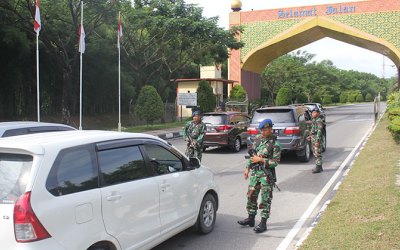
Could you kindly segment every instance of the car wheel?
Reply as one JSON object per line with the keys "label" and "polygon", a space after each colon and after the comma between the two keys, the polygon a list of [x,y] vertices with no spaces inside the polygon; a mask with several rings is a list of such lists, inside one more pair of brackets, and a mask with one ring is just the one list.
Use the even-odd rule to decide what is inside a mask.
{"label": "car wheel", "polygon": [[236,137],[232,146],[231,147],[232,151],[235,152],[239,152],[241,148],[241,141],[239,137]]}
{"label": "car wheel", "polygon": [[325,152],[326,151],[327,143],[326,136],[326,132],[323,132],[323,135],[321,139],[321,143],[322,149],[321,147],[322,152]]}
{"label": "car wheel", "polygon": [[299,161],[304,162],[308,162],[310,160],[311,150],[310,142],[306,141],[304,149],[298,152],[297,154]]}
{"label": "car wheel", "polygon": [[112,249],[108,244],[104,243],[97,243],[99,244],[92,245],[92,246],[87,249],[89,250],[110,250]]}
{"label": "car wheel", "polygon": [[211,194],[207,194],[203,199],[199,212],[197,220],[195,227],[198,232],[202,234],[207,234],[213,230],[215,224],[216,216],[216,203],[215,199]]}

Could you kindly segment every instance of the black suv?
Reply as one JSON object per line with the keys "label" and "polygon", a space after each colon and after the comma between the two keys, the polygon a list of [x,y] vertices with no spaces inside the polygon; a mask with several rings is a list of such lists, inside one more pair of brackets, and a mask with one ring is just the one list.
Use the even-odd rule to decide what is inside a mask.
{"label": "black suv", "polygon": [[[264,107],[255,110],[249,127],[247,131],[248,135],[247,144],[248,148],[252,147],[254,137],[260,133],[258,126],[261,121],[267,118],[271,119],[274,122],[273,131],[281,145],[283,152],[291,151],[295,151],[300,161],[307,162],[309,161],[311,153],[311,147],[310,143],[307,139],[309,133],[311,122],[311,113],[308,107],[301,105],[290,105],[288,106]],[[323,146],[323,151],[325,151],[326,145],[326,130],[324,125],[322,144]]]}
{"label": "black suv", "polygon": [[210,146],[226,146],[231,148],[235,152],[239,152],[242,144],[246,144],[247,134],[247,129],[249,125],[250,121],[250,117],[243,113],[239,112],[212,112],[204,114],[202,120],[206,125],[207,130],[204,139],[204,150]]}

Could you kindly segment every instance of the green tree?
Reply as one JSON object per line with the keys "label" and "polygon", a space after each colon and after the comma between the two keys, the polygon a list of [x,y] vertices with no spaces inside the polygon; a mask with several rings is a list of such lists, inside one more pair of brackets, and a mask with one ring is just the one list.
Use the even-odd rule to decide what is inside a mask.
{"label": "green tree", "polygon": [[197,104],[202,112],[207,112],[214,111],[216,106],[216,98],[214,94],[213,95],[213,90],[209,83],[206,81],[200,81],[197,90]]}
{"label": "green tree", "polygon": [[233,87],[230,94],[230,100],[243,101],[246,99],[246,92],[244,88],[240,85],[238,84]]}
{"label": "green tree", "polygon": [[272,61],[266,68],[261,75],[262,97],[267,100],[272,104],[273,104],[278,91],[281,87],[285,87],[289,92],[291,98],[291,102],[295,102],[297,93],[304,92],[306,84],[311,85],[308,87],[313,88],[313,83],[305,73],[308,69],[304,66],[313,59],[315,55],[302,51],[298,51],[295,53],[287,54]]}
{"label": "green tree", "polygon": [[306,94],[304,92],[300,92],[295,95],[296,97],[296,103],[304,103],[308,102],[308,98]]}
{"label": "green tree", "polygon": [[162,117],[164,112],[164,108],[162,100],[160,96],[154,87],[150,85],[146,85],[142,87],[142,88],[139,94],[138,99],[135,106],[135,115],[141,119],[146,120],[146,124],[152,124],[154,120],[156,120]]}
{"label": "green tree", "polygon": [[348,97],[348,102],[352,103],[356,102],[357,95],[360,93],[357,91],[350,91]]}
{"label": "green tree", "polygon": [[312,98],[313,103],[314,102],[321,103],[322,102],[321,95],[319,93],[315,93]]}
{"label": "green tree", "polygon": [[373,98],[371,94],[369,93],[367,93],[365,99],[366,102],[372,102],[373,100]]}
{"label": "green tree", "polygon": [[356,100],[358,102],[363,102],[364,100],[363,96],[360,92],[358,95],[357,93]]}
{"label": "green tree", "polygon": [[347,101],[348,96],[347,93],[343,92],[340,94],[340,101],[339,99],[340,103],[346,103]]}
{"label": "green tree", "polygon": [[164,99],[174,98],[175,87],[170,84],[170,79],[186,77],[194,77],[198,75],[191,75],[187,73],[197,72],[200,64],[204,65],[225,62],[229,56],[229,49],[239,49],[244,45],[235,38],[241,32],[241,27],[233,27],[229,30],[225,30],[217,26],[218,18],[207,18],[202,16],[202,8],[192,4],[187,4],[182,0],[173,1],[169,0],[154,0],[142,1],[135,1],[136,9],[126,5],[124,11],[125,16],[124,37],[123,45],[127,56],[126,61],[131,66],[131,71],[136,83],[136,88],[140,88],[142,84],[157,83],[156,88],[162,94]]}
{"label": "green tree", "polygon": [[322,103],[326,105],[327,104],[331,104],[332,102],[332,96],[330,95],[325,95],[322,100]]}
{"label": "green tree", "polygon": [[285,88],[280,88],[277,94],[276,101],[276,105],[287,105],[291,104],[292,97],[291,97],[289,89]]}

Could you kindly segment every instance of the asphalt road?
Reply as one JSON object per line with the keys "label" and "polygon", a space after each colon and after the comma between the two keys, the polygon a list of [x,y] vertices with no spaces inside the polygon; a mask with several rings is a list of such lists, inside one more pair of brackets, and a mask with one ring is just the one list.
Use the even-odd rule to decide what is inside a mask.
{"label": "asphalt road", "polygon": [[[314,165],[314,157],[307,163],[300,163],[294,154],[287,154],[282,156],[281,162],[277,169],[278,185],[282,191],[275,190],[272,203],[271,216],[267,223],[268,231],[261,234],[255,234],[251,227],[240,227],[236,221],[247,216],[246,209],[246,196],[248,181],[244,181],[243,174],[245,166],[244,156],[248,153],[244,146],[238,154],[223,148],[210,148],[203,155],[202,163],[212,169],[216,176],[216,180],[220,188],[220,205],[217,215],[217,219],[214,231],[207,235],[200,235],[192,230],[187,230],[166,241],[153,249],[187,249],[194,250],[199,249],[216,250],[253,249],[294,249],[296,244],[306,237],[307,233],[318,219],[325,204],[334,194],[334,187],[341,178],[352,161],[352,156],[356,154],[362,141],[374,125],[373,104],[359,104],[327,109],[327,150],[323,155],[323,163],[324,171],[320,174],[312,174],[311,170]],[[181,138],[169,141],[183,152],[185,145]],[[257,216],[257,223],[261,217]]]}

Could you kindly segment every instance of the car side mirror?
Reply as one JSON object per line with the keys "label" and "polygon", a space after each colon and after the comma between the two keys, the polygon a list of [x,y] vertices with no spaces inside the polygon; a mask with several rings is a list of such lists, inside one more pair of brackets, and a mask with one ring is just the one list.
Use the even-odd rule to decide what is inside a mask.
{"label": "car side mirror", "polygon": [[199,168],[200,166],[200,160],[196,157],[190,157],[189,162],[189,168],[192,169]]}

